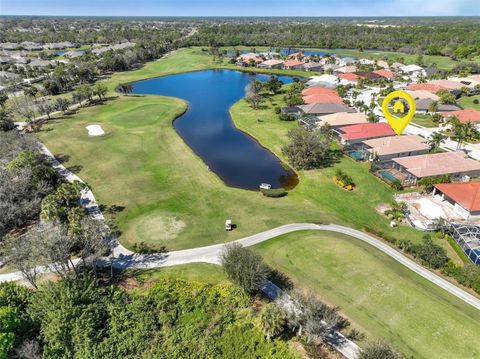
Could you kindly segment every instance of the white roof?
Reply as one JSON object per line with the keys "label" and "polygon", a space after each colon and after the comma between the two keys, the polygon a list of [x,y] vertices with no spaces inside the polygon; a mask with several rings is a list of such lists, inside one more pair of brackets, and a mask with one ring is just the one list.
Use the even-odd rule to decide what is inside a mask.
{"label": "white roof", "polygon": [[413,64],[411,65],[407,65],[401,68],[402,71],[405,72],[413,72],[422,71],[423,69],[423,68],[417,65]]}
{"label": "white roof", "polygon": [[375,61],[369,59],[363,58],[359,60],[359,63],[367,65],[370,65],[375,63]]}
{"label": "white roof", "polygon": [[323,75],[310,77],[310,81],[313,82],[325,82],[335,84],[338,82],[338,77],[334,75],[329,74],[325,74]]}

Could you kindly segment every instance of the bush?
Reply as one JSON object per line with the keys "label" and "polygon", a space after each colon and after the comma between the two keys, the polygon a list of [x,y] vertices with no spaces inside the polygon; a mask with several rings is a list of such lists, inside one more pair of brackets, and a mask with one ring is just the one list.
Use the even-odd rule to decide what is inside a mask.
{"label": "bush", "polygon": [[352,178],[340,169],[337,169],[335,175],[333,178],[334,183],[335,183],[339,186],[349,191],[351,191],[354,189],[355,185]]}
{"label": "bush", "polygon": [[284,113],[280,113],[279,115],[279,119],[283,121],[294,121],[295,119],[295,117],[291,115]]}
{"label": "bush", "polygon": [[403,190],[403,186],[400,180],[396,179],[390,183],[390,187],[394,190],[396,191],[400,191]]}
{"label": "bush", "polygon": [[371,342],[367,344],[367,345],[361,353],[359,357],[361,359],[402,359],[403,355],[398,352],[393,348],[386,343],[382,341],[374,341],[376,342]]}
{"label": "bush", "polygon": [[274,112],[275,110],[275,114],[280,114],[281,112],[281,107],[277,107],[279,106],[275,107]]}
{"label": "bush", "polygon": [[274,198],[278,198],[283,197],[287,195],[287,191],[283,188],[279,188],[275,189],[261,189],[261,192],[264,196]]}
{"label": "bush", "polygon": [[473,104],[479,105],[478,104],[480,103],[479,99],[475,99],[473,100]]}
{"label": "bush", "polygon": [[221,256],[221,263],[229,279],[248,293],[258,293],[265,283],[270,272],[269,268],[263,261],[261,256],[246,248],[237,243],[233,243],[225,246],[225,249]]}

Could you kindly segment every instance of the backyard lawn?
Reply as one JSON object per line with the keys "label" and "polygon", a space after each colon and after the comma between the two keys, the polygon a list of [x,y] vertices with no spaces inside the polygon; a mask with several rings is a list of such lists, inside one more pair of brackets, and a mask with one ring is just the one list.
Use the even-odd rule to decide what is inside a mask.
{"label": "backyard lawn", "polygon": [[[469,97],[465,96],[461,97],[458,101],[458,104],[465,109],[471,109],[480,110],[480,95],[475,95],[477,96],[471,96]],[[472,102],[476,99],[479,103],[476,104]]]}
{"label": "backyard lawn", "polygon": [[355,239],[344,235],[327,232],[296,232],[261,243],[253,248],[271,265],[288,275],[294,282],[297,287],[312,289],[326,302],[340,307],[341,311],[352,321],[355,327],[366,333],[368,337],[384,338],[388,342],[398,347],[405,355],[417,358],[480,358],[480,348],[478,344],[478,323],[480,323],[480,312],[402,266],[386,255]]}
{"label": "backyard lawn", "polygon": [[414,123],[424,127],[432,128],[440,126],[439,125],[439,124],[434,122],[431,118],[431,116],[429,115],[416,114],[412,120],[412,123]]}

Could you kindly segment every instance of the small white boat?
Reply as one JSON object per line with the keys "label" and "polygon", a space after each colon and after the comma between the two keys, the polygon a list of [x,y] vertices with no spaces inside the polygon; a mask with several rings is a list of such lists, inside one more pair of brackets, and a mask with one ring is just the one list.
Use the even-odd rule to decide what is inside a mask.
{"label": "small white boat", "polygon": [[267,190],[271,189],[272,185],[271,187],[271,184],[265,183],[261,183],[259,186],[260,189],[264,189]]}

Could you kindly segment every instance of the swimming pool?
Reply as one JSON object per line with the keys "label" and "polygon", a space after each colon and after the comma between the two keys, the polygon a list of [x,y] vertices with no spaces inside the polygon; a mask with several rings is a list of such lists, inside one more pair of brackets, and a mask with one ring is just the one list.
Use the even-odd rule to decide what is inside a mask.
{"label": "swimming pool", "polygon": [[364,160],[365,156],[363,151],[358,151],[358,150],[356,151],[352,151],[348,152],[348,155],[358,161]]}
{"label": "swimming pool", "polygon": [[390,182],[393,182],[398,180],[395,176],[388,171],[386,170],[382,170],[384,171],[379,171],[380,176],[384,178],[386,180]]}

